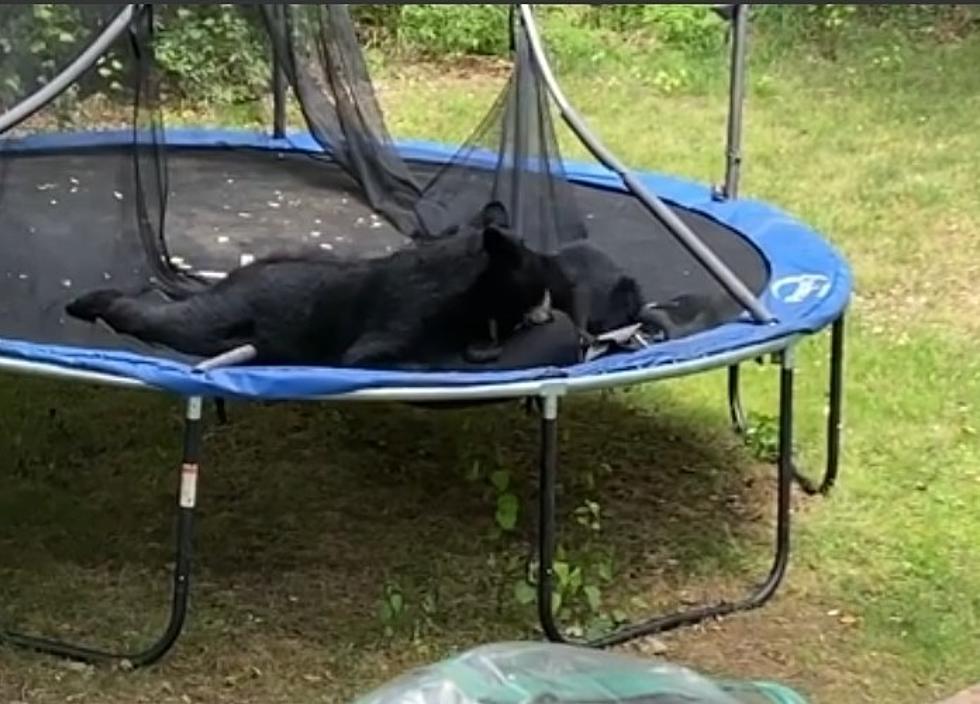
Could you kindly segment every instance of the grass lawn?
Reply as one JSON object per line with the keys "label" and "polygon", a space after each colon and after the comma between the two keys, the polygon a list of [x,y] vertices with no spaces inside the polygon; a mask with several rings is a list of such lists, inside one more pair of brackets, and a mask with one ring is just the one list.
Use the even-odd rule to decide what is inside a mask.
{"label": "grass lawn", "polygon": [[[925,704],[975,681],[980,629],[980,356],[976,352],[980,303],[975,282],[980,272],[980,129],[980,40],[906,54],[901,65],[876,68],[867,54],[830,64],[800,58],[754,68],[748,109],[743,193],[772,201],[810,222],[848,255],[857,275],[857,292],[849,324],[842,481],[829,498],[797,500],[795,550],[788,579],[776,600],[762,610],[631,646],[714,674],[784,680],[818,703]],[[158,666],[133,673],[80,667],[20,652],[0,651],[0,702],[340,702],[412,666],[488,640],[535,636],[533,612],[513,597],[530,538],[522,512],[513,531],[500,531],[494,517],[502,473],[529,511],[537,425],[511,405],[439,414],[401,406],[233,405],[230,426],[208,428],[196,546],[198,556],[190,622],[175,652]],[[0,383],[0,622],[91,638],[119,636],[133,647],[163,622],[180,411],[172,398],[7,377]],[[605,588],[603,609],[631,613],[740,589],[765,566],[773,469],[727,432],[723,371],[707,376],[569,400],[563,419],[563,512],[594,502],[602,516],[598,531],[575,527],[564,534],[573,564],[608,568],[621,581]],[[717,182],[722,168],[725,101],[721,82],[695,94],[658,95],[643,71],[608,71],[570,75],[565,89],[606,143],[632,165]],[[475,70],[446,73],[415,69],[385,74],[382,97],[397,135],[464,138],[497,92],[503,77]],[[826,339],[805,342],[799,353],[798,436],[802,460],[812,467],[822,460]],[[776,369],[747,367],[744,373],[747,405],[764,421],[775,413]]]}

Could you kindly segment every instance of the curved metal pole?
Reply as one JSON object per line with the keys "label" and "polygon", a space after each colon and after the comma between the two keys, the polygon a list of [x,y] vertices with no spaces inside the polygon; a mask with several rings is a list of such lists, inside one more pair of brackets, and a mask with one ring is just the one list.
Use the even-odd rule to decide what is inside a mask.
{"label": "curved metal pole", "polygon": [[117,15],[96,39],[71,63],[49,82],[0,116],[0,134],[19,124],[51,101],[78,79],[80,75],[90,68],[128,28],[139,7],[137,4],[130,4],[121,9]]}
{"label": "curved metal pole", "polygon": [[582,141],[596,159],[619,176],[626,186],[654,216],[658,218],[707,270],[724,289],[750,313],[757,323],[775,323],[775,318],[747,287],[729,268],[666,204],[639,182],[619,160],[593,135],[562,92],[546,58],[534,18],[529,5],[519,4],[519,10],[531,52],[543,79],[565,122]]}

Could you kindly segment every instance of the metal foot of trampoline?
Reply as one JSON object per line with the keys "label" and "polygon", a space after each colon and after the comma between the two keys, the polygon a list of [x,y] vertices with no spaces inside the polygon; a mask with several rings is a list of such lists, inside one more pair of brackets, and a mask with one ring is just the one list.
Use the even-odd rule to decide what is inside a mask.
{"label": "metal foot of trampoline", "polygon": [[[807,495],[826,495],[835,484],[838,476],[839,468],[842,422],[844,331],[844,316],[842,315],[832,324],[830,336],[828,413],[826,431],[826,462],[823,476],[818,483],[804,475],[796,463],[792,459],[794,480]],[[741,399],[740,388],[740,367],[735,365],[728,368],[728,401],[730,417],[734,433],[744,437],[747,433],[748,424]]]}
{"label": "metal foot of trampoline", "polygon": [[560,627],[553,608],[554,564],[556,545],[556,506],[558,437],[557,432],[558,396],[545,396],[542,407],[539,479],[537,604],[540,623],[545,636],[553,642],[573,643],[595,647],[607,647],[645,636],[699,623],[706,620],[760,607],[775,594],[787,569],[790,550],[791,496],[793,473],[791,454],[793,427],[793,391],[794,373],[791,349],[781,353],[780,368],[778,480],[774,555],[770,570],[763,583],[742,600],[730,602],[725,601],[694,608],[663,616],[652,617],[638,623],[626,625],[593,640],[580,641],[567,638]]}
{"label": "metal foot of trampoline", "polygon": [[219,397],[214,399],[214,403],[217,421],[221,425],[227,425],[229,421],[227,410],[227,405],[225,399]]}
{"label": "metal foot of trampoline", "polygon": [[0,630],[0,645],[8,645],[32,650],[79,661],[91,663],[119,662],[131,667],[139,667],[155,663],[170,650],[181,633],[186,616],[189,592],[192,551],[193,513],[196,502],[196,492],[202,434],[202,398],[193,396],[187,401],[178,497],[178,509],[176,531],[176,553],[172,580],[173,584],[169,620],[162,634],[145,649],[132,653],[119,653],[32,635]]}

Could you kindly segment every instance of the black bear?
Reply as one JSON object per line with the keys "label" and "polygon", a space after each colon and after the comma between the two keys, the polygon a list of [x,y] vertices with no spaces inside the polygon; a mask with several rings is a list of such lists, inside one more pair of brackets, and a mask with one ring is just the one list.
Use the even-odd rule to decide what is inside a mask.
{"label": "black bear", "polygon": [[[566,311],[581,328],[591,335],[597,335],[629,325],[641,322],[646,301],[639,283],[607,255],[589,242],[582,241],[566,244],[559,250],[558,259],[564,274],[572,283],[572,297],[571,310]],[[553,302],[554,307],[564,310],[561,303]]]}
{"label": "black bear", "polygon": [[[401,362],[413,367],[431,360],[448,359],[468,351],[476,361],[492,360],[509,334],[525,323],[541,323],[549,317],[549,284],[567,288],[554,258],[532,252],[507,232],[491,224],[467,232],[407,247],[383,258],[349,260],[326,254],[273,255],[237,269],[209,289],[180,301],[150,300],[109,289],[90,292],[65,306],[70,316],[91,322],[101,319],[117,332],[192,355],[211,357],[247,344],[256,348],[255,364],[314,364],[365,367],[398,367]],[[494,330],[499,340],[490,340],[489,331]]]}
{"label": "black bear", "polygon": [[[641,322],[655,329],[650,332],[658,332],[656,322],[644,313],[646,302],[640,284],[609,256],[587,240],[577,240],[560,246],[556,258],[550,259],[544,273],[549,277],[548,288],[551,306],[570,317],[587,343],[595,336]],[[509,214],[500,202],[492,202],[482,212],[482,226],[509,228]]]}

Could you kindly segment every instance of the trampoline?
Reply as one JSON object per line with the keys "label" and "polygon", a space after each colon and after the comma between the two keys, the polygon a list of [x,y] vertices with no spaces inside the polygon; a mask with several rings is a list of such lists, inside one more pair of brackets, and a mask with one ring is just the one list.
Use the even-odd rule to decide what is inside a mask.
{"label": "trampoline", "polygon": [[[56,78],[35,92],[0,105],[0,370],[165,392],[186,400],[186,421],[171,621],[161,638],[141,653],[121,654],[3,631],[0,641],[87,661],[124,657],[137,666],[153,662],[170,649],[181,631],[189,592],[192,517],[196,501],[202,410],[205,399],[371,401],[450,404],[531,398],[540,414],[538,556],[542,567],[537,589],[542,631],[551,640],[565,641],[551,606],[556,524],[557,422],[560,399],[565,395],[727,368],[730,413],[736,432],[746,430],[739,395],[739,363],[771,356],[780,369],[778,488],[775,552],[771,570],[761,585],[742,601],[717,603],[624,626],[589,644],[603,646],[763,604],[776,591],[789,561],[789,496],[794,476],[809,493],[826,492],[836,479],[840,433],[844,315],[851,293],[851,272],[844,258],[814,230],[768,203],[737,197],[747,15],[743,5],[722,8],[731,31],[732,73],[726,179],[719,189],[660,174],[629,172],[592,135],[562,93],[549,67],[530,7],[518,5],[511,14],[516,66],[508,88],[486,122],[506,126],[499,132],[481,128],[467,145],[389,140],[376,124],[359,125],[385,151],[355,153],[354,127],[341,106],[326,114],[317,99],[325,84],[306,73],[301,31],[312,31],[361,62],[343,6],[264,6],[262,10],[276,58],[273,78],[276,118],[270,133],[204,127],[163,129],[146,103],[154,23],[151,4],[104,7],[95,37]],[[64,303],[86,290],[110,285],[116,288],[202,286],[248,261],[285,247],[308,248],[356,257],[380,256],[411,244],[405,225],[407,198],[433,206],[436,218],[460,219],[452,209],[485,201],[485,184],[504,182],[512,200],[540,201],[544,192],[559,194],[545,207],[513,208],[522,229],[560,240],[571,211],[578,215],[590,239],[638,281],[650,302],[690,294],[705,305],[676,320],[669,338],[632,351],[614,352],[580,364],[491,371],[408,371],[243,364],[234,352],[216,359],[198,359],[67,317]],[[131,52],[137,109],[132,125],[70,130],[30,129],[31,120],[92,69],[100,56],[121,43]],[[814,485],[797,473],[792,460],[794,344],[829,327],[831,331],[827,463],[822,481]],[[546,97],[599,162],[571,162],[554,155]],[[306,129],[287,129],[284,103],[290,86],[302,105]],[[408,178],[429,185],[414,194],[398,186]],[[327,29],[298,21],[313,14],[330,22]],[[538,110],[522,117],[514,104],[533,102]],[[354,96],[361,109],[374,101]]]}

